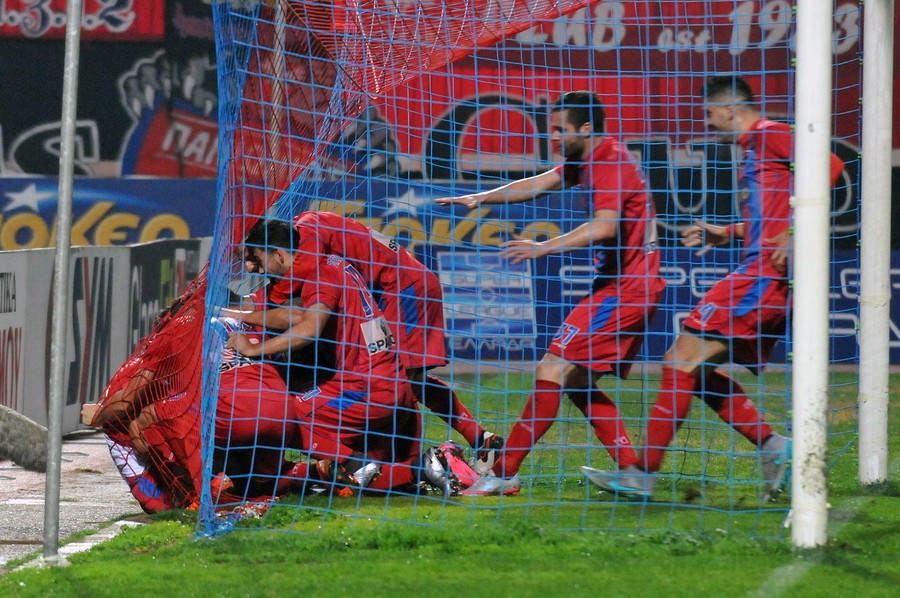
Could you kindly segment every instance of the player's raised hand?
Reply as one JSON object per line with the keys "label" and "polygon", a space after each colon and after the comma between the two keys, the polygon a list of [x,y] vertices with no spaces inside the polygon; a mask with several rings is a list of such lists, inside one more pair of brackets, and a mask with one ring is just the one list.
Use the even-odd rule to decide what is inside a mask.
{"label": "player's raised hand", "polygon": [[515,265],[527,259],[533,259],[541,257],[548,253],[543,243],[515,235],[514,239],[509,241],[503,242],[499,246],[505,250],[501,254],[504,258],[508,259],[511,264]]}
{"label": "player's raised hand", "polygon": [[698,257],[702,256],[714,247],[724,245],[729,243],[731,239],[731,234],[726,226],[712,225],[702,221],[695,221],[692,225],[686,228],[682,233],[682,244],[688,247],[702,247],[694,254]]}
{"label": "player's raised hand", "polygon": [[481,194],[469,194],[467,195],[438,198],[433,201],[440,205],[461,205],[471,209],[478,207],[482,203],[482,198]]}
{"label": "player's raised hand", "polygon": [[786,229],[774,237],[764,239],[764,243],[776,247],[770,256],[770,262],[777,271],[782,274],[786,274],[787,270],[787,264],[790,248],[790,230]]}

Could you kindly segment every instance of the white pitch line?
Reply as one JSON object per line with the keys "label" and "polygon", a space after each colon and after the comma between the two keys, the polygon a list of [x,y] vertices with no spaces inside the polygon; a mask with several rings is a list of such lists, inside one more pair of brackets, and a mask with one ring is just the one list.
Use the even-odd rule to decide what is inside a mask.
{"label": "white pitch line", "polygon": [[[807,560],[793,562],[773,570],[765,582],[756,589],[747,594],[747,598],[776,598],[784,594],[814,567],[820,563],[822,558],[820,553],[813,552],[808,555]],[[837,536],[841,529],[856,518],[863,504],[869,497],[853,497],[842,504],[839,509],[845,516],[837,521],[829,517],[828,538]],[[895,460],[889,472],[888,479],[895,479],[900,473],[900,460]]]}
{"label": "white pitch line", "polygon": [[110,540],[122,532],[125,528],[142,526],[144,524],[136,522],[120,520],[101,530],[85,538],[78,542],[73,542],[60,546],[58,550],[58,557],[51,563],[46,561],[41,557],[32,560],[14,569],[16,571],[28,568],[40,568],[51,564],[55,566],[67,564],[67,558],[74,554],[86,551],[103,542]]}

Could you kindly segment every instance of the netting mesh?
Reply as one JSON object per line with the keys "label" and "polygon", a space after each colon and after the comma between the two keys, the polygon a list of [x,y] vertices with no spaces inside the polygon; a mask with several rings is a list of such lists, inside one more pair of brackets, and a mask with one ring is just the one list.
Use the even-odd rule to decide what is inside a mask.
{"label": "netting mesh", "polygon": [[[694,220],[725,226],[745,219],[747,169],[781,169],[775,190],[789,194],[791,150],[721,141],[708,130],[700,88],[712,74],[737,73],[753,88],[755,108],[772,121],[790,122],[792,113],[794,7],[785,0],[729,2],[427,2],[419,0],[343,3],[281,2],[215,4],[220,94],[220,181],[217,228],[209,272],[183,307],[156,329],[142,350],[158,352],[177,375],[157,393],[187,392],[183,411],[161,409],[180,423],[147,442],[175,459],[147,462],[170,502],[180,506],[200,499],[202,531],[214,534],[241,524],[309,531],[328,516],[402,521],[422,525],[471,524],[525,517],[563,529],[745,530],[754,535],[778,536],[788,505],[787,495],[767,500],[763,444],[770,434],[790,436],[790,334],[777,326],[732,346],[721,361],[736,362],[746,352],[758,377],[728,366],[701,378],[685,399],[698,398],[660,461],[653,491],[641,496],[613,491],[600,493],[581,467],[610,471],[633,462],[646,468],[654,437],[647,420],[670,421],[659,410],[660,388],[678,389],[678,376],[660,368],[685,362],[663,356],[708,290],[747,259],[748,241],[761,231],[739,231],[744,240],[697,254],[679,243]],[[552,102],[572,90],[590,90],[604,105],[609,170],[544,193],[526,203],[437,203],[548,172],[563,161]],[[855,265],[859,71],[859,6],[842,2],[835,12],[835,151],[846,166],[835,189],[835,269]],[[568,317],[591,291],[595,268],[631,276],[616,259],[642,243],[658,256],[665,292],[596,299],[589,327],[620,323],[605,341],[618,357],[577,362],[554,389],[546,354],[579,334]],[[534,259],[510,260],[511,241],[546,241],[585,225],[604,203],[590,190],[606,184],[609,196],[639,198],[617,211],[619,236],[599,247],[611,262],[595,264],[597,244],[577,243]],[[517,496],[456,497],[488,468],[504,480],[516,473]],[[835,404],[833,455],[838,456],[849,446],[848,405]],[[856,349],[852,333],[835,325],[834,362],[853,362]],[[844,283],[836,282],[834,312],[853,318]],[[638,167],[648,190],[626,190],[621,182]],[[110,387],[138,379],[133,358]],[[640,242],[624,240],[641,221],[650,223]],[[531,451],[511,455],[537,427]],[[128,449],[131,438],[119,429],[110,435]],[[248,524],[247,514],[267,512],[261,524]],[[787,229],[788,209],[773,216]]]}

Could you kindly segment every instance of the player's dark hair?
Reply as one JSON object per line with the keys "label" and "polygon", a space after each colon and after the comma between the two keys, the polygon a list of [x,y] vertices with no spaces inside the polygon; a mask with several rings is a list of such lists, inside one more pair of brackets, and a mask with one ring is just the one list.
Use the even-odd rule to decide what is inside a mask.
{"label": "player's dark hair", "polygon": [[553,103],[548,110],[552,113],[565,110],[567,122],[577,129],[587,123],[591,124],[594,134],[601,134],[605,132],[605,111],[599,96],[595,93],[587,91],[573,91],[564,94]]}
{"label": "player's dark hair", "polygon": [[281,220],[260,220],[249,231],[245,243],[249,247],[258,247],[270,251],[281,249],[294,252],[300,243],[300,235],[296,228],[289,223]]}
{"label": "player's dark hair", "polygon": [[712,100],[720,97],[726,95],[730,96],[737,100],[737,103],[749,105],[754,105],[754,94],[752,89],[745,79],[737,75],[717,75],[708,77],[701,91],[702,97],[707,100]]}

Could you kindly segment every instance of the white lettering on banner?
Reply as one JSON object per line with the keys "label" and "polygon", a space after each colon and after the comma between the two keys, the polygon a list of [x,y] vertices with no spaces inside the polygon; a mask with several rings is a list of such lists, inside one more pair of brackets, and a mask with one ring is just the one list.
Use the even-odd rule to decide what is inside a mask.
{"label": "white lettering on banner", "polygon": [[[52,30],[65,28],[67,21],[66,10],[53,10],[48,0],[30,0],[19,11],[6,8],[4,2],[0,2],[0,26],[17,28],[25,37],[38,38]],[[82,29],[86,31],[103,30],[116,33],[128,31],[137,16],[132,0],[119,0],[107,2],[99,2],[84,7],[82,22]],[[91,7],[96,12],[91,12]]]}
{"label": "white lettering on banner", "polygon": [[[833,299],[837,299],[844,298],[852,300],[858,300],[858,294],[860,286],[859,277],[860,272],[858,268],[845,268],[840,271],[839,275],[840,287],[840,291],[832,291],[829,296]],[[900,269],[890,269],[890,284],[891,292],[900,290]]]}
{"label": "white lettering on banner", "polygon": [[[560,17],[545,25],[540,25],[518,34],[515,41],[524,44],[588,47],[601,52],[627,49],[629,44],[622,45],[634,27],[643,30],[639,35],[656,34],[655,24],[678,21],[678,25],[660,28],[656,37],[655,50],[663,54],[673,52],[690,52],[701,53],[726,51],[732,56],[740,56],[749,51],[758,51],[776,45],[792,44],[794,15],[789,0],[770,0],[763,2],[745,0],[736,4],[730,12],[717,14],[693,13],[689,10],[677,17],[664,15],[652,17],[627,10],[624,3],[617,1],[602,1],[593,4],[593,18],[587,18],[585,8]],[[841,55],[853,49],[858,44],[860,7],[853,3],[843,3],[835,11],[832,51],[836,55]]]}
{"label": "white lettering on banner", "polygon": [[690,271],[691,288],[691,292],[694,297],[701,298],[705,295],[706,291],[727,275],[730,271],[728,267],[714,266],[709,267],[695,267]]}
{"label": "white lettering on banner", "polygon": [[185,120],[173,121],[168,130],[161,145],[162,150],[174,153],[189,161],[208,166],[215,166],[217,158],[217,141],[208,130],[208,124],[202,123],[203,127],[196,130],[187,123]]}
{"label": "white lettering on banner", "polygon": [[688,281],[688,273],[685,268],[678,266],[660,266],[660,274],[665,280],[668,285],[672,286],[679,285],[685,285]]}
{"label": "white lettering on banner", "polygon": [[536,348],[535,338],[531,337],[515,337],[505,338],[501,337],[481,338],[466,336],[453,335],[451,338],[454,350],[486,351],[490,352],[499,350],[510,351],[516,351]]}
{"label": "white lettering on banner", "polygon": [[17,410],[19,406],[19,388],[22,342],[22,328],[16,327],[11,327],[0,330],[0,405]]}
{"label": "white lettering on banner", "polygon": [[[561,291],[562,297],[583,297],[592,284],[594,268],[588,265],[582,266],[564,266],[559,269],[559,276],[562,284],[564,285]],[[565,288],[569,286],[573,288]]]}

